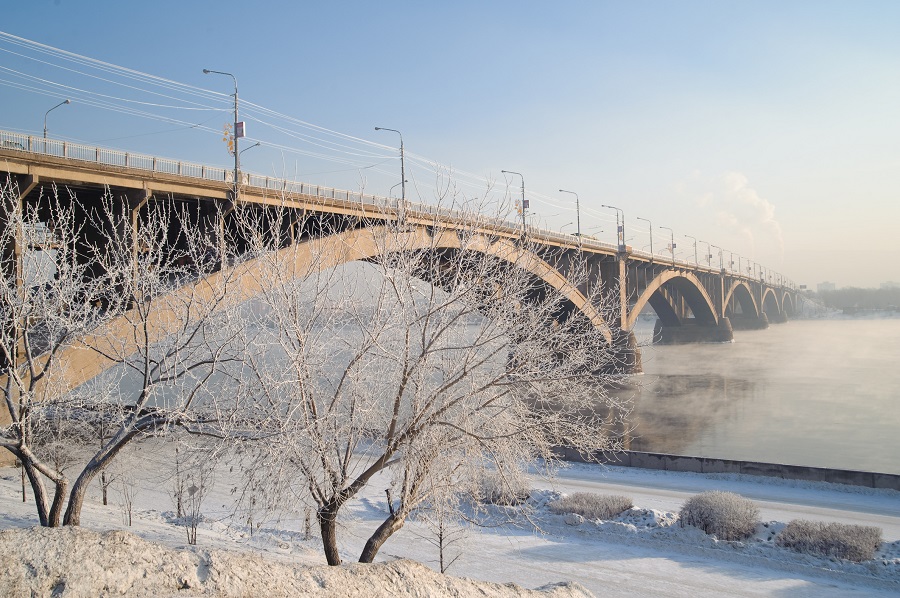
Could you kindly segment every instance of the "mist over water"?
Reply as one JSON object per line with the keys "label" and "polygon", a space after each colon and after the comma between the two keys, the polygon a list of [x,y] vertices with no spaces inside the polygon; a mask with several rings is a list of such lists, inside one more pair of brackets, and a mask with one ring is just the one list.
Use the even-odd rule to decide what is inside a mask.
{"label": "mist over water", "polygon": [[[642,347],[644,374],[633,378],[634,387],[621,392],[635,395],[634,426],[629,447],[634,450],[882,472],[900,474],[900,319],[873,320],[798,320],[759,331],[735,331],[735,343],[652,346]],[[639,341],[649,339],[653,322],[643,321],[636,331]]]}

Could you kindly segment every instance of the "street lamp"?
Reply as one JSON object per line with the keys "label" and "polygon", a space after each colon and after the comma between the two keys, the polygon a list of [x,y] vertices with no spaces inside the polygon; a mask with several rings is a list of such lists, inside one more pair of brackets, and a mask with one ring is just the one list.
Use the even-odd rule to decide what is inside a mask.
{"label": "street lamp", "polygon": [[695,265],[699,266],[699,264],[697,252],[697,238],[690,235],[683,235],[687,238],[689,238],[693,240],[693,244],[695,256]]}
{"label": "street lamp", "polygon": [[71,99],[66,99],[53,107],[46,111],[44,119],[43,138],[46,139],[48,135],[47,118],[50,112],[59,107],[63,105],[71,104]]}
{"label": "street lamp", "polygon": [[400,139],[400,150],[401,172],[401,204],[399,212],[399,219],[401,223],[405,222],[406,201],[405,186],[406,181],[405,176],[405,168],[404,145],[402,134],[401,132],[395,129],[379,127],[375,127],[375,131],[389,131],[397,133]]}
{"label": "street lamp", "polygon": [[563,192],[575,195],[576,201],[576,213],[577,231],[576,235],[580,237],[581,236],[580,219],[580,210],[579,199],[578,194],[572,191],[568,191],[563,189],[559,189],[559,192]]}
{"label": "street lamp", "polygon": [[707,249],[706,250],[706,254],[707,266],[710,267],[711,265],[711,259],[712,255],[710,252],[710,244],[707,242],[701,240],[698,242],[705,244]]}
{"label": "street lamp", "polygon": [[[624,211],[617,207],[609,205],[603,204],[600,207],[616,210],[617,226],[617,232],[618,248],[619,252],[625,252],[625,230]],[[620,222],[619,215],[621,212],[621,225]]]}
{"label": "street lamp", "polygon": [[402,184],[407,181],[402,181],[398,183],[393,185],[389,190],[389,197],[393,198],[393,196],[392,194],[394,189],[398,186]]}
{"label": "street lamp", "polygon": [[721,247],[715,245],[711,245],[709,246],[719,250],[720,264],[720,270],[724,270],[723,259],[723,251]]}
{"label": "street lamp", "polygon": [[256,143],[240,151],[241,154],[251,149],[261,145],[261,142],[256,142]]}
{"label": "street lamp", "polygon": [[663,226],[659,226],[659,228],[665,229],[670,231],[670,249],[672,260],[672,264],[674,268],[675,265],[675,249],[674,236],[674,232],[671,228]]}
{"label": "street lamp", "polygon": [[521,180],[521,193],[522,197],[521,202],[521,208],[523,233],[523,239],[526,233],[526,211],[528,207],[528,204],[525,198],[525,193],[524,176],[520,173],[513,171],[501,170],[501,173],[508,174],[514,174],[519,176]]}
{"label": "street lamp", "polygon": [[238,96],[238,85],[235,77],[232,73],[218,71],[207,69],[203,69],[203,74],[218,74],[231,77],[234,83],[234,125],[233,134],[234,148],[233,146],[234,162],[233,199],[236,202],[238,198],[239,186],[240,154],[238,146],[238,139],[244,136],[243,123],[239,123],[238,116],[239,99]]}
{"label": "street lamp", "polygon": [[635,217],[639,220],[642,220],[648,222],[650,231],[650,243],[651,263],[653,263],[654,257],[653,243],[653,239],[652,222],[648,219],[640,217]]}

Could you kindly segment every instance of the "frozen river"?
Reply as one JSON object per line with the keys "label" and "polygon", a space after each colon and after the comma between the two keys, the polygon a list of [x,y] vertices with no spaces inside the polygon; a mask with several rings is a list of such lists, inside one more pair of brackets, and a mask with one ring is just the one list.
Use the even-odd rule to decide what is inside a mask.
{"label": "frozen river", "polygon": [[[634,377],[636,405],[632,420],[636,427],[629,445],[634,450],[872,471],[900,474],[900,319],[871,320],[797,320],[761,331],[736,331],[734,343],[669,346],[646,346],[642,348],[645,374]],[[652,322],[642,322],[637,337],[652,331]]]}

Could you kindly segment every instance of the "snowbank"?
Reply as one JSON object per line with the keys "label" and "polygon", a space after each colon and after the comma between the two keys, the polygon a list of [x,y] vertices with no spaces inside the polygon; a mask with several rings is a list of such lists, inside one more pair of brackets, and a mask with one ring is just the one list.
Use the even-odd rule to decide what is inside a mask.
{"label": "snowbank", "polygon": [[293,565],[266,560],[254,554],[221,550],[177,550],[150,542],[125,531],[110,531],[100,534],[81,528],[34,528],[0,531],[0,562],[5,570],[0,577],[0,595],[43,597],[63,595],[72,598],[106,596],[152,597],[181,596],[289,596],[344,597],[348,596],[439,597],[511,597],[534,596],[561,598],[592,596],[587,590],[575,583],[557,584],[533,590],[524,589],[516,585],[479,582],[443,575],[415,562],[404,560],[372,565],[350,565],[339,567]]}

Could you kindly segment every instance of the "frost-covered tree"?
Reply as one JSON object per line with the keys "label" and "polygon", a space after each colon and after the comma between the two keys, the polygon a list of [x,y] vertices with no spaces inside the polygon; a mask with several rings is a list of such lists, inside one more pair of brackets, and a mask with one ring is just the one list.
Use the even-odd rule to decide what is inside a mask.
{"label": "frost-covered tree", "polygon": [[[548,473],[559,459],[554,449],[564,445],[586,453],[616,447],[616,439],[606,433],[628,409],[613,405],[603,388],[607,368],[613,360],[601,297],[589,293],[584,306],[578,289],[600,287],[586,284],[586,269],[573,251],[563,279],[547,262],[564,257],[562,252],[542,252],[523,240],[492,235],[485,220],[474,214],[457,214],[453,229],[438,221],[337,228],[285,250],[257,245],[256,262],[263,292],[253,311],[246,366],[256,379],[258,415],[254,419],[270,436],[254,453],[274,478],[295,482],[293,489],[314,502],[327,563],[339,564],[338,513],[381,473],[390,474],[389,501],[385,519],[370,536],[358,560],[370,563],[386,540],[402,527],[412,512],[451,485],[474,496],[481,473],[493,470],[501,481],[527,468]],[[340,267],[350,260],[366,260],[368,267]]]}
{"label": "frost-covered tree", "polygon": [[[68,464],[67,441],[84,432],[77,418],[69,418],[65,412],[74,407],[66,396],[69,389],[65,375],[65,363],[61,356],[96,325],[100,315],[90,300],[97,296],[98,282],[89,276],[88,266],[77,259],[76,248],[80,227],[72,207],[55,192],[41,197],[37,204],[23,205],[18,186],[10,179],[0,189],[0,321],[0,354],[2,373],[0,377],[3,405],[0,409],[0,445],[14,455],[21,465],[31,486],[41,526],[58,526],[68,486],[64,470]],[[52,494],[48,492],[45,479],[53,485]]]}
{"label": "frost-covered tree", "polygon": [[[150,202],[138,216],[109,194],[100,205],[88,210],[73,197],[32,208],[15,205],[4,213],[4,247],[24,248],[3,253],[4,326],[0,342],[6,360],[2,379],[9,424],[2,426],[2,444],[22,462],[31,482],[42,525],[58,525],[65,506],[64,524],[77,525],[88,486],[132,440],[180,431],[228,439],[241,409],[241,399],[228,393],[229,368],[239,360],[240,347],[235,344],[243,325],[234,312],[242,294],[228,292],[239,277],[240,267],[219,268],[219,256],[230,262],[214,219],[206,221],[170,202]],[[57,438],[83,450],[70,491],[65,474],[42,457],[40,430],[50,430]],[[44,235],[49,254],[40,284],[23,285],[20,278],[36,255],[37,242],[21,241],[22,234]],[[50,479],[56,488],[51,505],[40,476]]]}
{"label": "frost-covered tree", "polygon": [[[109,436],[87,462],[73,484],[63,523],[78,525],[84,497],[89,485],[133,439],[179,432],[205,435],[227,441],[241,417],[241,396],[233,394],[231,367],[240,362],[242,321],[239,316],[239,268],[229,266],[219,269],[221,255],[226,265],[233,260],[225,249],[229,245],[214,235],[220,234],[215,218],[205,221],[167,201],[150,204],[137,227],[131,226],[130,214],[117,215],[116,210],[106,209],[99,217],[109,232],[105,245],[96,251],[96,263],[106,283],[105,310],[112,314],[96,332],[80,340],[88,361],[107,373],[78,394],[90,410],[103,411]],[[101,405],[97,405],[94,388],[103,388]],[[172,221],[178,221],[176,238],[172,237]]]}

